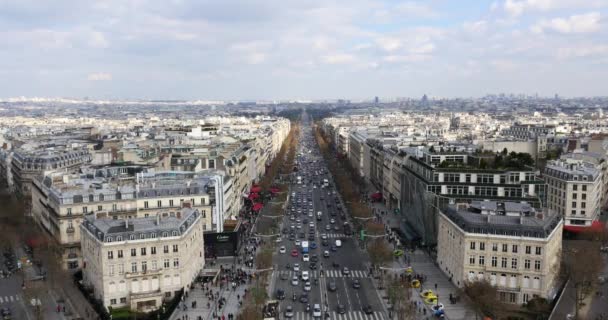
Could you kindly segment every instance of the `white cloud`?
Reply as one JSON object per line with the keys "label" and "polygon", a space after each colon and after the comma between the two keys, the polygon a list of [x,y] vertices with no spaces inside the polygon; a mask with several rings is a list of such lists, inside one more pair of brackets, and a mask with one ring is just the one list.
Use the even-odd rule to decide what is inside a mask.
{"label": "white cloud", "polygon": [[463,30],[469,34],[477,35],[482,34],[487,30],[488,22],[484,20],[478,20],[480,21],[468,22],[463,23]]}
{"label": "white cloud", "polygon": [[92,73],[87,76],[87,80],[92,81],[107,81],[112,80],[112,76],[110,73],[106,73],[101,72],[97,73]]}
{"label": "white cloud", "polygon": [[98,48],[106,48],[110,45],[103,33],[95,31],[94,31],[90,33],[89,40],[88,42],[91,47]]}
{"label": "white cloud", "polygon": [[573,33],[589,33],[598,31],[600,28],[600,12],[592,12],[587,14],[573,15],[567,18],[556,18],[549,20],[542,20],[531,28],[534,33],[541,33],[547,30],[568,34]]}
{"label": "white cloud", "polygon": [[580,0],[506,0],[504,4],[504,8],[507,13],[513,16],[518,16],[526,12],[533,11],[547,11],[562,8],[580,5]]}
{"label": "white cloud", "polygon": [[322,58],[323,62],[324,62],[328,64],[348,64],[352,63],[356,61],[356,57],[350,54],[340,53],[335,53],[337,54],[332,54],[323,56]]}
{"label": "white cloud", "polygon": [[385,51],[389,52],[394,51],[398,49],[402,46],[401,40],[397,38],[393,37],[381,37],[377,39],[376,38],[376,43]]}
{"label": "white cloud", "polygon": [[266,59],[266,54],[259,52],[255,52],[257,53],[252,53],[247,56],[247,59],[246,59],[249,64],[259,64],[265,61]]}
{"label": "white cloud", "polygon": [[498,59],[490,61],[490,65],[500,72],[508,72],[512,71],[516,69],[518,65],[514,61],[502,59]]}
{"label": "white cloud", "polygon": [[580,58],[584,58],[596,56],[608,56],[608,45],[580,45],[575,47],[562,47],[557,50],[557,58],[559,59]]}

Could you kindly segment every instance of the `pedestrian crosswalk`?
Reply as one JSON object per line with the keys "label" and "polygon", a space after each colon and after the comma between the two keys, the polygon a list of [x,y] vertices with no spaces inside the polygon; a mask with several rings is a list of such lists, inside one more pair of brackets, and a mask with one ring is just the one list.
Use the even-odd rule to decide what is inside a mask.
{"label": "pedestrian crosswalk", "polygon": [[332,233],[334,234],[327,234],[327,237],[330,238],[345,238],[346,236],[346,235],[342,233],[337,233],[339,234]]}
{"label": "pedestrian crosswalk", "polygon": [[[343,274],[342,270],[323,270],[324,277],[329,278],[364,278],[368,277],[368,272],[363,270],[350,270],[348,275]],[[297,276],[301,275],[301,272],[296,272],[289,270],[280,271],[279,276],[287,275],[287,278],[290,279],[295,275]],[[310,278],[316,278],[320,277],[320,270],[309,271]]]}
{"label": "pedestrian crosswalk", "polygon": [[[329,319],[334,320],[381,320],[388,319],[383,312],[374,312],[368,315],[361,311],[350,311],[343,314],[339,314],[336,312],[329,312]],[[313,320],[314,318],[310,312],[295,312],[294,316],[290,319],[295,320]]]}
{"label": "pedestrian crosswalk", "polygon": [[9,303],[14,302],[20,300],[19,296],[15,295],[10,295],[12,296],[0,296],[0,304],[5,303]]}

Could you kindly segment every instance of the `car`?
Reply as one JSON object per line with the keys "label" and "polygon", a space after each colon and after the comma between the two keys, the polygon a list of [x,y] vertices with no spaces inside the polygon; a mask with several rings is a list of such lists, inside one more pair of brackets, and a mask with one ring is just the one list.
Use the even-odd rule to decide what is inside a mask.
{"label": "car", "polygon": [[317,266],[315,262],[310,262],[309,267],[309,269],[314,270],[318,269],[317,268]]}
{"label": "car", "polygon": [[331,218],[333,219],[330,219],[330,224],[335,224],[335,219]]}
{"label": "car", "polygon": [[331,231],[331,226],[330,225],[326,225],[325,228],[326,231]]}
{"label": "car", "polygon": [[305,292],[301,294],[299,301],[304,304],[307,304],[309,301],[308,297],[308,293],[306,292]]}
{"label": "car", "polygon": [[425,298],[432,297],[436,297],[436,295],[432,290],[429,289],[422,291],[420,294],[421,297]]}
{"label": "car", "polygon": [[285,318],[290,318],[294,317],[294,311],[292,306],[291,305],[287,305],[289,306],[286,306],[284,313]]}
{"label": "car", "polygon": [[310,234],[308,237],[309,242],[310,241],[314,241],[315,239],[315,238],[314,234]]}
{"label": "car", "polygon": [[344,314],[346,313],[346,309],[344,305],[340,304],[339,303],[336,309],[336,312],[339,314]]}
{"label": "car", "polygon": [[330,250],[334,252],[337,251],[337,247],[334,245],[333,244],[330,248]]}
{"label": "car", "polygon": [[296,246],[300,246],[301,245],[301,241],[299,240],[295,240],[295,244]]}
{"label": "car", "polygon": [[289,276],[288,273],[284,272],[282,272],[280,276],[281,280],[287,280]]}
{"label": "car", "polygon": [[297,229],[301,229],[303,227],[301,225],[297,225],[296,227]]}
{"label": "car", "polygon": [[323,253],[323,257],[325,258],[329,258],[330,254],[329,251],[325,250]]}
{"label": "car", "polygon": [[281,246],[279,249],[279,252],[282,254],[286,253],[286,249],[285,246]]}
{"label": "car", "polygon": [[300,232],[298,236],[301,240],[302,239],[306,236],[305,235],[302,231],[301,234]]}
{"label": "car", "polygon": [[313,318],[320,319],[321,317],[321,308],[319,304],[314,304],[313,309]]}
{"label": "car", "polygon": [[291,256],[294,257],[298,257],[299,254],[297,249],[293,249],[291,252]]}
{"label": "car", "polygon": [[345,275],[350,275],[350,270],[346,267],[345,266],[342,270],[342,274]]}
{"label": "car", "polygon": [[311,242],[310,245],[310,249],[316,249],[317,247],[317,246],[316,242]]}
{"label": "car", "polygon": [[0,315],[2,315],[2,319],[6,320],[11,319],[12,319],[12,314],[11,310],[7,307],[0,309]]}
{"label": "car", "polygon": [[292,241],[293,241],[297,238],[295,238],[295,234],[290,234],[289,236],[289,240]]}
{"label": "car", "polygon": [[275,239],[275,242],[278,243],[282,242],[282,237],[277,237],[279,238]]}
{"label": "car", "polygon": [[372,305],[367,305],[362,308],[362,309],[365,314],[369,315],[373,314],[373,310],[371,306]]}
{"label": "car", "polygon": [[310,261],[310,257],[309,254],[303,254],[302,256],[302,260],[305,262],[309,262]]}
{"label": "car", "polygon": [[324,239],[328,239],[328,238],[327,234],[322,234],[321,237],[321,239],[326,240]]}
{"label": "car", "polygon": [[336,291],[337,289],[337,285],[335,281],[336,280],[331,279],[328,283],[328,290],[332,292]]}
{"label": "car", "polygon": [[295,272],[299,272],[300,270],[300,265],[299,263],[295,263],[293,266],[293,269],[291,269]]}
{"label": "car", "polygon": [[304,283],[304,291],[307,292],[311,291],[311,285],[310,281],[308,281]]}
{"label": "car", "polygon": [[438,298],[435,296],[431,296],[424,299],[424,303],[430,305],[436,305],[438,302]]}
{"label": "car", "polygon": [[335,231],[340,231],[340,227],[336,225],[335,224],[333,228],[334,230]]}
{"label": "car", "polygon": [[315,255],[311,255],[311,262],[316,262],[314,263],[318,262],[318,257],[315,253]]}
{"label": "car", "polygon": [[299,285],[299,281],[298,277],[294,275],[292,278],[291,283],[294,287],[295,286]]}
{"label": "car", "polygon": [[310,280],[310,276],[309,271],[302,271],[301,276],[302,280],[304,281],[308,281]]}
{"label": "car", "polygon": [[336,240],[335,242],[335,246],[337,247],[341,247],[342,245],[342,244],[341,240]]}
{"label": "car", "polygon": [[361,284],[359,280],[358,279],[355,279],[354,281],[353,279],[352,286],[354,289],[359,289],[361,286]]}
{"label": "car", "polygon": [[308,213],[308,217],[313,218],[313,214],[314,213],[310,212]]}
{"label": "car", "polygon": [[276,299],[279,300],[284,300],[285,298],[285,291],[281,289],[278,289],[276,293]]}
{"label": "car", "polygon": [[323,239],[322,241],[322,245],[324,246],[328,246],[329,244],[329,243],[328,239]]}

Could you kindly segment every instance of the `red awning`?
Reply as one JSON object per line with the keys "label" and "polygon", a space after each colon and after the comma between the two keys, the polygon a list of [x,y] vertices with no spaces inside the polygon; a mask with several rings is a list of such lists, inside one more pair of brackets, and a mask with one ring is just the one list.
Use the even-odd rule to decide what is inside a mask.
{"label": "red awning", "polygon": [[382,194],[379,192],[375,192],[377,193],[373,193],[371,196],[372,199],[376,199],[377,200],[382,199]]}
{"label": "red awning", "polygon": [[258,193],[262,191],[262,188],[258,186],[253,186],[250,190],[251,193]]}
{"label": "red awning", "polygon": [[250,200],[254,200],[258,198],[259,198],[259,194],[257,193],[250,193],[248,197]]}
{"label": "red awning", "polygon": [[270,191],[273,193],[277,193],[281,190],[279,188],[273,187],[274,188],[270,188]]}
{"label": "red awning", "polygon": [[592,226],[571,226],[573,225],[568,226],[564,225],[564,230],[567,231],[575,233],[586,232],[588,231],[593,232],[598,232],[604,230],[605,226],[603,222],[595,220],[591,225]]}
{"label": "red awning", "polygon": [[263,208],[263,204],[261,203],[255,203],[252,208],[253,211],[258,211],[262,209]]}

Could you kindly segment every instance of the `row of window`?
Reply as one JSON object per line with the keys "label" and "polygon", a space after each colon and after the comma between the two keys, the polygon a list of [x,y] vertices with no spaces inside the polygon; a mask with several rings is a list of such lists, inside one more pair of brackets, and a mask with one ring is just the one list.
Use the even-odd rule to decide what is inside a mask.
{"label": "row of window", "polygon": [[[139,238],[136,234],[130,234],[129,236],[129,240],[134,240],[141,239],[139,240],[148,239],[153,239],[157,238],[157,234],[156,232],[152,232],[149,234],[143,233],[139,234]],[[170,235],[174,237],[179,235],[179,231],[175,230],[170,233],[168,231],[164,231],[161,233],[161,237],[169,237]],[[122,235],[118,235],[115,239],[112,237],[106,237],[105,240],[107,242],[111,242],[115,241],[119,242],[124,240]]]}
{"label": "row of window", "polygon": [[[144,272],[148,271],[148,261],[141,261],[140,263],[136,262],[131,262],[131,273]],[[115,265],[111,264],[108,267],[108,275],[113,277],[116,273],[119,275],[123,275],[125,272],[125,264],[119,264]],[[172,262],[171,259],[165,258],[162,262],[162,268],[167,269],[171,268],[171,266],[174,268],[179,268],[179,258],[173,258]],[[158,260],[150,260],[150,270],[154,271],[158,270]]]}
{"label": "row of window", "polygon": [[[141,247],[140,250],[140,256],[146,256],[147,254],[147,247]],[[114,258],[114,252],[115,251],[111,250],[107,252],[107,256],[109,260]],[[133,247],[130,251],[131,257],[136,257],[137,255],[137,249]],[[150,248],[150,254],[152,255],[156,255],[157,251],[155,246],[151,247]],[[177,244],[172,245],[172,251],[173,253],[177,253],[179,248]],[[123,250],[117,250],[117,258],[122,258],[124,257],[123,252]],[[167,254],[168,252],[169,254],[169,245],[164,245],[163,248],[163,253]]]}
{"label": "row of window", "polygon": [[[504,287],[509,287],[514,288],[518,287],[518,276],[513,274],[508,277],[507,274],[502,273],[499,277],[496,273],[491,273],[489,279],[492,285],[497,285]],[[523,288],[527,288],[540,289],[541,285],[541,280],[539,276],[533,277],[532,282],[530,276],[523,276],[522,281],[520,285]],[[484,272],[478,272],[476,275],[476,271],[469,271],[468,276],[468,281],[480,280],[484,280]]]}
{"label": "row of window", "polygon": [[[161,200],[157,200],[156,205],[157,208],[162,208],[163,206],[163,201]],[[168,207],[175,207],[174,199],[170,199],[168,202]],[[199,205],[206,205],[206,199],[204,198],[200,198],[200,202]],[[149,201],[144,201],[144,208],[146,209],[150,208]],[[190,198],[190,202],[193,206],[197,204],[194,198]],[[185,200],[184,199],[180,199],[180,203],[179,207],[182,207]]]}
{"label": "row of window", "polygon": [[[478,243],[479,245],[479,250],[481,251],[485,251],[485,242],[481,242],[477,243],[476,241],[471,241],[470,244],[470,249],[472,250],[476,250],[477,246]],[[511,252],[514,253],[518,253],[519,247],[519,245],[515,244],[514,243],[511,247]],[[532,254],[532,246],[525,245],[525,254]],[[536,246],[535,249],[535,254],[537,255],[541,255],[542,253],[542,247]],[[509,246],[508,244],[502,244],[501,246],[502,252],[508,252]],[[499,247],[499,243],[492,243],[492,251],[497,252]]]}
{"label": "row of window", "polygon": [[[481,266],[485,266],[485,256],[480,256],[476,257],[475,255],[469,255],[469,265],[476,265],[476,263]],[[518,258],[511,258],[511,263],[510,265],[511,269],[518,269]],[[508,258],[505,257],[501,257],[501,261],[500,268],[508,268]],[[524,259],[524,270],[530,270],[532,261],[529,259]],[[491,266],[497,268],[498,266],[498,257],[492,255],[491,260]],[[534,270],[539,271],[541,270],[541,260],[534,260]]]}

